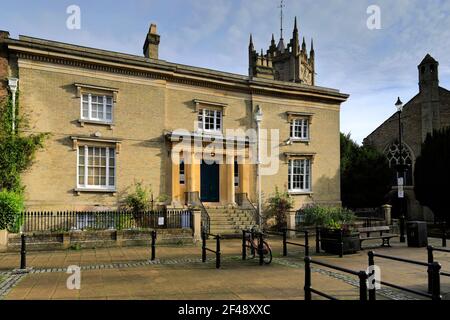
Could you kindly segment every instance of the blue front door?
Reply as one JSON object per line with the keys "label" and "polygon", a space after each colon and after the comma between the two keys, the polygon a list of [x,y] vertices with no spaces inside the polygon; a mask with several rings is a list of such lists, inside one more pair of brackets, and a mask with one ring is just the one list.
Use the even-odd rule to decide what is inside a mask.
{"label": "blue front door", "polygon": [[219,189],[220,191],[219,168],[219,164],[215,163],[211,164],[208,164],[202,161],[201,168],[201,202],[220,202],[220,194]]}

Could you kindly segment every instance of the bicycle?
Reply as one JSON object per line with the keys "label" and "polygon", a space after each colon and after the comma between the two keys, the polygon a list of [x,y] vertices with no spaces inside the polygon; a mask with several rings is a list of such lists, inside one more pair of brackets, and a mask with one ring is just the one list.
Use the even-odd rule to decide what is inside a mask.
{"label": "bicycle", "polygon": [[[246,240],[247,253],[247,257],[254,259],[256,256],[257,251],[259,256],[259,251],[258,247],[259,243],[259,237],[254,237],[257,232],[254,228],[250,230],[248,238]],[[270,264],[272,261],[272,253],[271,249],[269,245],[266,241],[262,240],[262,246],[263,260],[264,264]]]}

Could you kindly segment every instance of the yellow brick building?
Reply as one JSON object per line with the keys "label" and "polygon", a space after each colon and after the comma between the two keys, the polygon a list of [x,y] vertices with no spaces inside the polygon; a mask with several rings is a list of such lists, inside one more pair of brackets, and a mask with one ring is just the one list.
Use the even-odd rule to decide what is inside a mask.
{"label": "yellow brick building", "polygon": [[[292,39],[286,47],[282,41],[276,46],[274,40],[266,53],[256,54],[252,40],[249,47],[249,77],[168,62],[158,58],[159,36],[153,24],[145,40],[143,57],[107,51],[23,36],[12,40],[7,32],[0,32],[1,63],[7,62],[0,78],[15,77],[19,78],[20,111],[29,118],[31,132],[50,132],[50,136],[31,169],[22,177],[26,188],[26,202],[28,210],[98,210],[115,208],[137,180],[150,185],[155,196],[166,195],[169,206],[180,207],[200,201],[207,207],[226,207],[243,205],[244,199],[257,204],[257,164],[254,160],[259,140],[247,135],[227,136],[227,129],[255,130],[255,112],[262,110],[261,132],[267,130],[267,137],[261,134],[260,145],[265,145],[277,153],[271,155],[272,162],[261,167],[275,166],[275,171],[261,176],[261,190],[265,198],[277,188],[289,191],[295,202],[296,209],[307,203],[340,204],[340,171],[339,125],[340,105],[349,97],[337,90],[314,86],[314,48],[307,54],[305,42],[300,46],[298,31],[295,25]],[[174,153],[182,138],[186,141],[195,137],[200,140],[200,148]],[[209,164],[205,162],[210,156],[222,163]],[[232,145],[243,145],[242,153],[238,154]]]}

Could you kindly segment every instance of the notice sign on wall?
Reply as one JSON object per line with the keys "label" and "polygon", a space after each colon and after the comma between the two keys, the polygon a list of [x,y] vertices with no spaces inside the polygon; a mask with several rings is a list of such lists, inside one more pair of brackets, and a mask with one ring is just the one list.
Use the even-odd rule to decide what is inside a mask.
{"label": "notice sign on wall", "polygon": [[164,224],[164,217],[158,217],[158,224],[159,226],[163,226]]}
{"label": "notice sign on wall", "polygon": [[403,185],[404,187],[404,181],[403,177],[398,177],[398,198],[404,198],[404,190]]}

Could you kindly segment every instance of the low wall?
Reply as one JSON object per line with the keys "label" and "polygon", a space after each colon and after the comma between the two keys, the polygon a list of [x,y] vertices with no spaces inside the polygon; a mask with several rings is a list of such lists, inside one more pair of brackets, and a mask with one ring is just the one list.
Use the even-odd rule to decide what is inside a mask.
{"label": "low wall", "polygon": [[[113,230],[107,230],[103,231],[83,231],[61,232],[44,232],[26,233],[26,251],[62,250],[72,248],[93,248],[129,246],[150,246],[151,242],[151,230],[123,230],[119,231]],[[180,244],[178,243],[188,244],[193,243],[193,235],[191,229],[161,229],[157,231],[157,244]],[[8,237],[7,251],[20,251],[21,245],[21,238],[20,234],[9,234]]]}
{"label": "low wall", "polygon": [[0,230],[0,252],[3,252],[7,250],[8,236],[8,234],[7,230]]}

